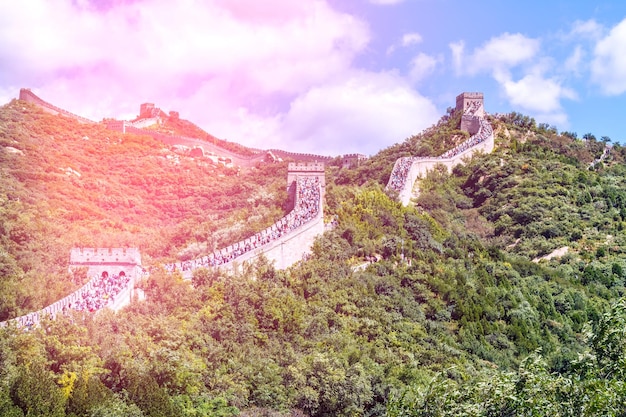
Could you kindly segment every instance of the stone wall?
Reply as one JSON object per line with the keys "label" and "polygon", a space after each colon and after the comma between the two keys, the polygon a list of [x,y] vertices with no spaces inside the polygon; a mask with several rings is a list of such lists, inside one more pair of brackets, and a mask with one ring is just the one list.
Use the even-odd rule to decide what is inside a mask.
{"label": "stone wall", "polygon": [[[262,255],[266,257],[273,264],[276,269],[285,269],[304,259],[306,255],[310,253],[315,239],[324,232],[324,228],[323,213],[320,213],[317,217],[294,231],[261,247],[246,253],[238,257],[231,262],[219,266],[218,268],[228,271],[232,271],[237,269],[248,263],[252,263]],[[181,270],[184,279],[191,279],[193,274],[193,269]]]}
{"label": "stone wall", "polygon": [[405,187],[399,192],[399,199],[405,206],[409,204],[412,198],[418,197],[419,191],[414,192],[413,187],[415,183],[419,178],[423,178],[428,172],[433,170],[438,165],[443,165],[450,172],[454,166],[463,163],[465,158],[468,158],[476,152],[491,153],[494,148],[494,138],[492,134],[486,141],[480,143],[473,147],[450,158],[424,158],[414,161],[409,170]]}
{"label": "stone wall", "polygon": [[30,91],[32,90],[25,88],[20,89],[19,100],[21,100],[32,103],[37,105],[45,111],[49,113],[57,115],[60,114],[64,116],[69,117],[76,120],[81,123],[95,123],[95,122],[67,111],[51,104],[43,100]]}
{"label": "stone wall", "polygon": [[418,196],[413,190],[416,180],[439,165],[443,165],[449,171],[455,166],[464,162],[465,158],[469,157],[476,152],[492,153],[494,146],[494,139],[492,125],[484,118],[483,99],[483,93],[463,93],[456,97],[457,111],[463,111],[462,119],[466,124],[464,129],[470,132],[473,136],[454,148],[437,157],[403,157],[396,160],[386,187],[399,193],[398,197],[403,205],[408,205],[413,198]]}
{"label": "stone wall", "polygon": [[129,304],[134,294],[135,283],[142,275],[141,258],[137,248],[113,248],[73,248],[70,253],[70,272],[75,268],[88,267],[87,275],[92,278],[83,286],[69,295],[42,309],[4,322],[0,322],[0,326],[6,326],[9,322],[21,327],[27,327],[36,326],[45,317],[55,318],[57,314],[62,314],[69,310],[83,298],[83,294],[87,294],[95,287],[97,282],[105,271],[110,275],[119,275],[122,271],[130,280],[127,286],[114,297],[108,300],[107,307],[115,311]]}
{"label": "stone wall", "polygon": [[474,135],[478,133],[480,126],[480,120],[478,117],[467,115],[462,115],[460,129],[469,133],[472,135]]}
{"label": "stone wall", "polygon": [[[124,133],[132,133],[140,135],[148,135],[169,145],[182,144],[192,147],[201,146],[205,152],[210,152],[232,158],[234,164],[241,166],[253,166],[264,159],[266,152],[260,149],[249,148],[254,154],[247,157],[230,151],[208,141],[176,135],[168,135],[144,128],[158,123],[158,117],[150,117],[149,119],[132,122],[116,120],[107,120],[106,125],[108,129]],[[82,123],[96,123],[90,120],[67,111],[44,101],[27,88],[22,88],[18,99],[37,104],[45,111],[54,114],[61,114],[74,119]],[[270,149],[274,154],[283,158],[291,158],[298,161],[310,162],[319,161],[329,161],[334,157],[307,153],[290,152],[276,149]],[[152,116],[155,110],[162,111],[156,108],[153,103],[142,103],[140,107],[140,113],[145,115],[145,117]],[[170,112],[170,117],[179,118],[179,112]],[[194,127],[202,131],[197,125],[189,122]]]}

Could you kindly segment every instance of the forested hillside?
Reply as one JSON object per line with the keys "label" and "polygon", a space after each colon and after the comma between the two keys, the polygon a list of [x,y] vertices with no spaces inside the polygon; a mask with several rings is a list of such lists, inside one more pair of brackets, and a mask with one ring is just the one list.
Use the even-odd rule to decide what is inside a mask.
{"label": "forested hillside", "polygon": [[226,246],[267,226],[284,214],[286,165],[259,165],[256,169],[241,171],[214,166],[209,159],[193,158],[169,148],[147,136],[123,135],[96,124],[79,124],[68,118],[50,115],[26,102],[15,101],[0,108],[0,217],[0,266],[3,276],[0,303],[0,320],[38,309],[68,293],[86,277],[67,277],[70,247],[139,247],[145,262],[189,259],[210,248]]}
{"label": "forested hillside", "polygon": [[[457,128],[459,115],[450,110],[438,125],[385,150],[353,169],[328,166],[325,214],[334,227],[317,240],[312,258],[281,272],[263,260],[232,275],[210,270],[196,270],[191,285],[176,275],[157,270],[143,285],[148,299],[118,312],[63,317],[27,332],[13,328],[0,329],[0,415],[97,416],[160,416],[549,415],[623,415],[626,411],[624,391],[626,308],[623,302],[625,263],[623,248],[626,205],[624,149],[616,144],[605,154],[605,142],[587,134],[584,141],[516,113],[490,119],[496,135],[496,149],[491,155],[478,155],[450,173],[439,169],[419,182],[421,192],[416,206],[403,207],[384,188],[394,161],[402,155],[437,155],[466,138]],[[273,165],[238,174],[177,155],[144,137],[124,136],[47,115],[15,101],[0,110],[2,174],[2,290],[5,317],[44,301],[38,286],[53,288],[45,271],[54,271],[55,292],[71,291],[72,280],[62,274],[70,245],[140,245],[149,262],[201,253],[215,240],[226,242],[280,215],[284,201],[284,166]],[[559,257],[538,261],[558,248]]]}

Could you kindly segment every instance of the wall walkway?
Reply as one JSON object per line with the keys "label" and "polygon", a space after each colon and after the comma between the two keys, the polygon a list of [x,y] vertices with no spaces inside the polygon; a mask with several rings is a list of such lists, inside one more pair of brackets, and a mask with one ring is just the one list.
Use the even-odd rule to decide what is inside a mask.
{"label": "wall walkway", "polygon": [[438,157],[407,157],[399,158],[395,163],[386,188],[397,191],[399,200],[406,206],[410,203],[411,199],[417,197],[418,190],[415,194],[413,189],[416,181],[421,177],[425,176],[427,172],[431,171],[438,165],[443,165],[450,171],[455,166],[463,162],[465,158],[470,156],[477,152],[491,153],[494,148],[494,142],[493,129],[487,120],[482,118],[477,118],[479,125],[478,132],[460,145]]}
{"label": "wall walkway", "polygon": [[[200,146],[206,151],[230,158],[232,159],[234,164],[245,167],[253,166],[264,159],[267,151],[250,148],[255,154],[248,156],[241,155],[223,148],[218,145],[205,140],[195,138],[176,135],[169,135],[145,128],[156,124],[158,120],[155,118],[133,122],[114,120],[107,121],[107,128],[124,133],[132,133],[142,135],[148,135],[169,145],[173,145]],[[74,119],[82,123],[97,123],[93,121],[60,108],[42,99],[36,95],[28,88],[20,88],[19,99],[36,104],[46,112],[54,114],[60,114]],[[329,161],[333,157],[318,155],[289,152],[281,150],[271,150],[279,156],[292,158],[298,161]],[[196,124],[190,123],[200,130],[201,130]]]}
{"label": "wall walkway", "polygon": [[[290,164],[290,171],[288,175],[288,186],[295,193],[293,209],[285,216],[269,227],[251,237],[196,260],[165,265],[168,271],[180,271],[184,278],[191,279],[194,269],[215,267],[231,270],[247,262],[252,262],[263,254],[278,269],[284,269],[301,260],[310,250],[316,237],[324,233],[323,210],[323,201],[325,181],[323,164]],[[72,249],[69,265],[77,267],[89,266],[92,277],[85,285],[66,297],[40,310],[0,323],[0,327],[12,323],[21,328],[30,328],[37,325],[44,316],[53,318],[76,308],[86,298],[93,298],[98,292],[99,285],[103,272],[124,271],[128,280],[120,291],[108,296],[102,306],[116,311],[131,303],[133,297],[135,284],[143,275],[140,255],[138,249],[104,249]]]}

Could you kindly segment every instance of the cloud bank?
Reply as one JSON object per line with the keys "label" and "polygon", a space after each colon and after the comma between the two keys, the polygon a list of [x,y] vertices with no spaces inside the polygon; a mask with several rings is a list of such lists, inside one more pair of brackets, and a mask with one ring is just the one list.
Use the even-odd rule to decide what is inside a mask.
{"label": "cloud bank", "polygon": [[336,10],[323,0],[270,0],[260,3],[255,0],[166,1],[160,0],[112,1],[33,0],[27,3],[6,2],[0,6],[0,69],[4,78],[0,98],[5,102],[16,96],[20,87],[30,87],[44,99],[83,116],[98,120],[104,117],[132,118],[137,114],[139,103],[149,101],[166,110],[176,110],[214,135],[256,147],[267,148],[267,143],[294,151],[332,154],[355,152],[370,154],[430,125],[437,117],[432,104],[413,90],[403,78],[382,72],[367,72],[354,67],[354,59],[367,48],[371,37],[368,25],[356,17]]}
{"label": "cloud bank", "polygon": [[626,92],[626,56],[624,53],[624,45],[626,45],[626,18],[610,30],[607,35],[599,40],[596,44],[593,53],[594,57],[591,66],[591,74],[593,82],[599,85],[603,93],[609,95],[618,95]]}
{"label": "cloud bank", "polygon": [[[556,75],[549,75],[552,64],[552,59],[540,56],[541,41],[518,33],[514,34],[504,33],[490,39],[481,46],[476,48],[470,53],[465,52],[465,43],[461,41],[449,44],[456,74],[473,76],[483,73],[490,74],[499,85],[502,92],[512,106],[528,111],[545,122],[567,125],[567,116],[562,107],[561,99],[574,99],[578,98],[575,92],[564,85],[564,80]],[[568,65],[574,65],[580,58],[581,51],[570,58]]]}

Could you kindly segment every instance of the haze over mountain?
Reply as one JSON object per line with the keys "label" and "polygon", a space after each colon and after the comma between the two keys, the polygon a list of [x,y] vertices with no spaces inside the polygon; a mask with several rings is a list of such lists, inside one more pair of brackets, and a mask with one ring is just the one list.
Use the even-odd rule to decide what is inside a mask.
{"label": "haze over mountain", "polygon": [[410,0],[306,0],[295,2],[288,0],[185,1],[145,0],[112,1],[34,0],[27,3],[3,2],[0,6],[0,103],[15,98],[20,87],[30,87],[37,94],[80,115],[98,120],[104,117],[134,118],[138,103],[153,102],[167,110],[176,110],[217,137],[254,147],[277,148],[331,155],[359,152],[369,155],[421,131],[436,121],[460,91],[483,91],[487,98],[486,109],[492,113],[522,112],[564,130],[610,137],[614,141],[624,140],[619,111],[625,107],[626,69],[622,51],[626,35],[626,4],[622,1],[533,1],[517,2]]}

